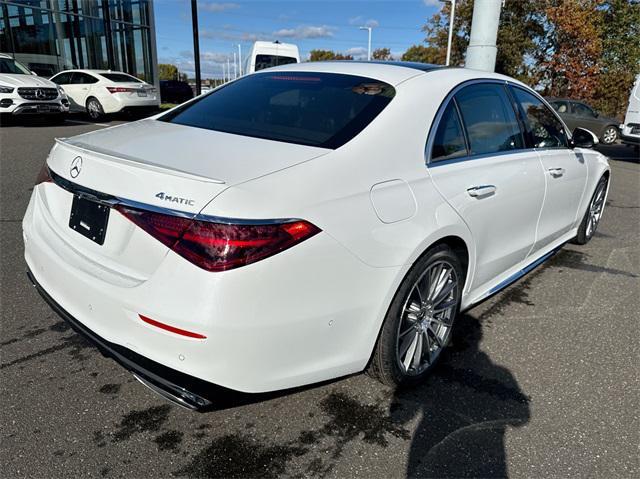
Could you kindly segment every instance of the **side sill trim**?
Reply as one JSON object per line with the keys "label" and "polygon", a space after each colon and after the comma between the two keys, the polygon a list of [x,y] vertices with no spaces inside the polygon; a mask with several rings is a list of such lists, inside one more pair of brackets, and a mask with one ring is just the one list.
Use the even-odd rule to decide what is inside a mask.
{"label": "side sill trim", "polygon": [[465,309],[468,309],[484,301],[490,297],[496,294],[533,270],[557,253],[564,245],[564,243],[548,253],[539,258],[523,268],[492,288],[483,296]]}

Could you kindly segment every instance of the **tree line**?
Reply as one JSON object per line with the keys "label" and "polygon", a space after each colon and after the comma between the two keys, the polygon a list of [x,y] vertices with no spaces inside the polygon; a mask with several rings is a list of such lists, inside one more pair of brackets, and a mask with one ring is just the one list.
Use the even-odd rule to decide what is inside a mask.
{"label": "tree line", "polygon": [[[635,76],[640,72],[640,0],[506,0],[502,10],[497,42],[496,72],[508,75],[528,84],[545,95],[580,99],[588,102],[607,115],[623,115]],[[445,64],[449,28],[450,2],[429,19],[423,28],[426,37],[422,43],[409,47],[401,56],[402,60],[438,64]],[[473,10],[473,0],[457,0],[451,56],[451,65],[464,66],[464,57],[469,41]],[[353,56],[326,50],[311,50],[310,61],[331,60],[351,60]],[[389,48],[379,48],[372,53],[373,59],[390,60],[392,56]]]}

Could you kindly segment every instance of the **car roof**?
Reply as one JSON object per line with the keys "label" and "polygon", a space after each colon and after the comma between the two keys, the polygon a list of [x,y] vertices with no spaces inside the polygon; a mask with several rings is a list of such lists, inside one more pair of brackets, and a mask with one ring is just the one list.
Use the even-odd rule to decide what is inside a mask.
{"label": "car roof", "polygon": [[483,71],[413,62],[339,60],[341,61],[326,61],[294,63],[261,70],[255,74],[263,74],[273,72],[304,72],[335,73],[360,76],[379,80],[395,86],[413,77],[425,75],[433,75],[444,81],[453,83],[476,79],[494,79],[508,81],[522,85],[522,83],[512,78],[496,73]]}
{"label": "car roof", "polygon": [[13,57],[11,55],[4,53],[0,53],[0,58],[7,58],[12,59]]}
{"label": "car roof", "polygon": [[124,74],[129,76],[133,76],[125,72],[113,70],[97,69],[70,69],[68,70],[64,70],[58,73],[64,73],[77,72],[84,73],[103,74],[107,73],[107,74],[111,73],[116,74]]}

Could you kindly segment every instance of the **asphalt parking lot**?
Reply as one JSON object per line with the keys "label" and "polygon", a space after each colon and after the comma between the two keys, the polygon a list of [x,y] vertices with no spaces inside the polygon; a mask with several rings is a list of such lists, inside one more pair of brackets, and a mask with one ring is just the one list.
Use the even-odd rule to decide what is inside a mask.
{"label": "asphalt parking lot", "polygon": [[426,385],[414,390],[394,393],[363,374],[255,402],[201,414],[185,411],[156,397],[113,361],[105,358],[66,326],[39,297],[26,278],[20,223],[37,173],[56,137],[68,137],[118,122],[95,125],[77,121],[56,127],[13,126],[0,129],[0,271],[1,279],[0,382],[2,386],[0,417],[0,467],[3,477],[309,477],[538,477],[640,477],[640,407],[640,161],[633,149],[617,145],[602,150],[614,159],[612,187],[600,229],[587,247],[567,246],[552,259],[508,289],[462,316],[452,347]]}

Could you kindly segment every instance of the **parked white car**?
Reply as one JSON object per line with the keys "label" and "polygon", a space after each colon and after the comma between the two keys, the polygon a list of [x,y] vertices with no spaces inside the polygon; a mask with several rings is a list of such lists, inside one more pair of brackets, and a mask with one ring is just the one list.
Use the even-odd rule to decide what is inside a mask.
{"label": "parked white car", "polygon": [[58,122],[63,122],[69,110],[69,102],[64,90],[48,80],[35,75],[26,67],[13,59],[10,55],[0,53],[0,116],[37,115],[46,115],[48,119]]}
{"label": "parked white car", "polygon": [[294,44],[282,43],[278,41],[271,42],[263,41],[256,41],[253,46],[247,59],[245,67],[245,73],[250,74],[268,68],[300,62],[299,48]]}
{"label": "parked white car", "polygon": [[61,72],[51,78],[51,81],[63,87],[71,102],[71,111],[86,111],[92,120],[97,120],[106,114],[128,111],[137,112],[154,111],[159,107],[160,99],[155,87],[126,73],[107,70],[88,70],[69,70]]}
{"label": "parked white car", "polygon": [[400,63],[322,62],[291,65],[249,75],[154,118],[57,141],[42,169],[23,221],[26,262],[37,290],[62,317],[134,373],[141,382],[177,402],[193,409],[208,406],[217,386],[252,393],[285,389],[367,370],[386,384],[396,385],[424,379],[450,340],[456,314],[491,296],[546,260],[568,241],[584,244],[592,238],[603,212],[611,173],[606,157],[592,149],[598,138],[579,128],[571,135],[559,117],[539,95],[514,79],[492,73]]}
{"label": "parked white car", "polygon": [[620,125],[620,137],[622,142],[629,145],[634,145],[637,150],[640,146],[640,74],[636,78],[630,93],[629,101],[624,121],[624,123]]}

